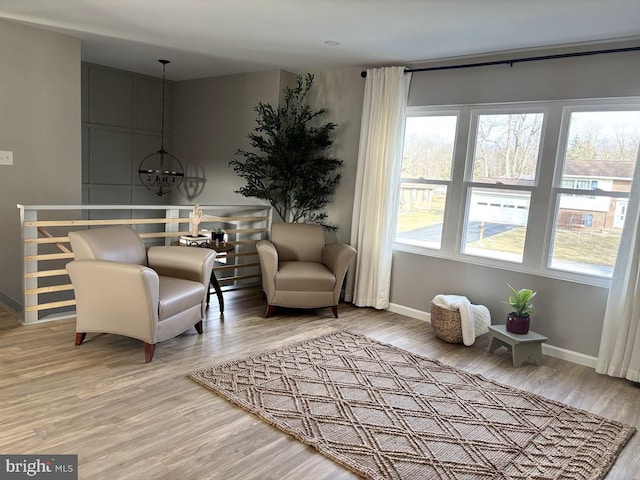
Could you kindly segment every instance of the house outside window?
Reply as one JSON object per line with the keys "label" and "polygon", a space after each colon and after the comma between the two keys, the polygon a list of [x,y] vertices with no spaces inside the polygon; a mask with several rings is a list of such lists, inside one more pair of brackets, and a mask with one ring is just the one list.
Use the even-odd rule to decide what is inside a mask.
{"label": "house outside window", "polygon": [[[620,100],[460,106],[443,111],[421,107],[409,107],[406,128],[395,249],[507,268],[520,271],[604,285],[611,276],[624,221],[640,140],[640,98],[629,98]],[[421,187],[420,202],[411,202],[405,191]]]}
{"label": "house outside window", "polygon": [[553,227],[548,261],[549,268],[592,275],[610,277],[615,263],[620,238],[640,142],[640,110],[630,111],[610,109],[591,109],[583,107],[564,107],[558,161],[562,166],[562,173],[553,190],[552,199],[555,203],[556,218]]}

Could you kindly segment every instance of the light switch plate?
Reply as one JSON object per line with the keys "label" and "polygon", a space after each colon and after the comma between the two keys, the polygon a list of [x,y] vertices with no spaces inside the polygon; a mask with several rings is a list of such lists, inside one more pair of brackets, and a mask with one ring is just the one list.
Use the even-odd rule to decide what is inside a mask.
{"label": "light switch plate", "polygon": [[13,165],[13,152],[11,151],[0,151],[0,165]]}

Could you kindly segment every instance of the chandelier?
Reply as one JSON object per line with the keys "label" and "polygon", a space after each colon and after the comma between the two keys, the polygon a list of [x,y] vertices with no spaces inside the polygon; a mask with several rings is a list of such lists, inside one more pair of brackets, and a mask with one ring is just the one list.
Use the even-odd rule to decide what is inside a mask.
{"label": "chandelier", "polygon": [[167,152],[164,148],[164,120],[165,98],[165,68],[169,61],[160,59],[159,61],[162,65],[162,108],[161,131],[161,145],[160,150],[148,155],[141,161],[138,171],[140,180],[145,187],[160,197],[178,188],[182,183],[184,176],[184,171],[181,162],[173,155]]}

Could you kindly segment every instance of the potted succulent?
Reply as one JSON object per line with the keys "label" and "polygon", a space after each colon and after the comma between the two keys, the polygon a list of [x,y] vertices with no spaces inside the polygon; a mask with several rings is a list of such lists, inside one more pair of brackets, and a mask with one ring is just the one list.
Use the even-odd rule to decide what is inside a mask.
{"label": "potted succulent", "polygon": [[224,241],[225,230],[221,227],[217,227],[211,231],[211,240],[215,242],[216,240],[220,242]]}
{"label": "potted succulent", "polygon": [[511,333],[520,334],[525,334],[529,332],[530,318],[534,307],[531,303],[531,299],[538,293],[534,292],[530,289],[523,289],[517,290],[507,283],[512,295],[504,303],[511,306],[515,310],[507,315],[506,330]]}

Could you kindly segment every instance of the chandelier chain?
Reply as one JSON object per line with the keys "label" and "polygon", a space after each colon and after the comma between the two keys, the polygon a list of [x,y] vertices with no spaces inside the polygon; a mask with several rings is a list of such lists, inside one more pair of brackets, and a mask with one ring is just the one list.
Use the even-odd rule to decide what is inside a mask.
{"label": "chandelier chain", "polygon": [[163,68],[162,90],[162,94],[161,127],[161,150],[164,151],[164,133],[165,111],[165,72],[167,60],[162,62]]}

